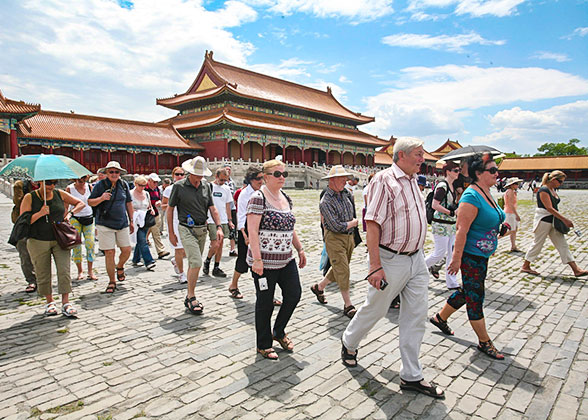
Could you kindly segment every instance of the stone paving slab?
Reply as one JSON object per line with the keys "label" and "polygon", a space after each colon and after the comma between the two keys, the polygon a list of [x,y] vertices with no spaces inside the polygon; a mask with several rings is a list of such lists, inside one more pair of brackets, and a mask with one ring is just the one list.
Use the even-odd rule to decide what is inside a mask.
{"label": "stone paving slab", "polygon": [[[245,275],[239,284],[245,299],[233,300],[227,292],[229,280],[201,275],[196,292],[205,307],[205,314],[199,318],[184,312],[185,286],[178,284],[169,261],[159,261],[154,272],[127,267],[127,280],[114,295],[103,294],[107,281],[102,256],[95,264],[100,280],[74,281],[73,301],[80,311],[79,319],[43,318],[42,299],[25,293],[16,250],[6,243],[11,227],[9,216],[13,204],[0,195],[0,250],[3,256],[0,267],[0,418],[131,419],[135,418],[258,419],[385,419],[389,418],[408,419],[558,419],[588,418],[588,337],[588,288],[585,280],[575,279],[569,266],[563,266],[553,246],[547,240],[542,257],[533,266],[544,274],[538,278],[518,272],[524,254],[509,254],[509,239],[500,241],[499,249],[490,262],[485,309],[488,328],[498,348],[508,354],[505,361],[493,361],[475,349],[476,339],[463,310],[450,319],[456,337],[446,338],[428,323],[421,354],[426,377],[446,388],[447,400],[437,402],[421,395],[402,392],[399,387],[398,311],[391,310],[361,344],[358,369],[347,369],[340,363],[340,337],[349,320],[342,316],[342,300],[335,285],[327,288],[328,305],[319,305],[308,287],[321,279],[318,264],[322,247],[318,219],[318,193],[314,191],[292,191],[298,232],[305,245],[309,265],[300,272],[304,295],[287,329],[297,348],[291,355],[280,350],[280,361],[267,361],[255,354],[254,310],[255,300],[251,275]],[[562,213],[570,215],[584,236],[567,236],[579,266],[588,267],[588,193],[580,191],[562,191]],[[353,254],[351,295],[354,303],[361,304],[365,297],[366,247],[362,244]],[[520,192],[520,206],[523,219],[517,245],[525,251],[530,245],[533,208],[531,193]],[[430,279],[429,314],[439,309],[448,296],[442,270],[441,281]],[[231,274],[235,259],[224,257],[220,268]],[[432,237],[428,238],[425,251],[432,252]]]}

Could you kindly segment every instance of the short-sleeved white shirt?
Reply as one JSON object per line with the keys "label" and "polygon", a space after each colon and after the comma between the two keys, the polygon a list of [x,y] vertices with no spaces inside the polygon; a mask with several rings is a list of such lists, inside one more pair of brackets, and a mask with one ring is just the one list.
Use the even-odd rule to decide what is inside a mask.
{"label": "short-sleeved white shirt", "polygon": [[[230,215],[227,215],[226,208],[226,203],[233,203],[233,197],[230,188],[226,185],[219,185],[213,182],[212,184],[213,188],[213,201],[214,205],[219,213],[220,221],[221,224],[227,224],[229,219]],[[215,223],[209,210],[208,215],[207,223],[211,224]]]}

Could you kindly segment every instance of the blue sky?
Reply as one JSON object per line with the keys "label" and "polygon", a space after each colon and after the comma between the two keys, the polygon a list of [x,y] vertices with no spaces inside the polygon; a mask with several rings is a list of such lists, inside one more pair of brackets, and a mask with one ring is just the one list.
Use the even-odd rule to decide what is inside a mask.
{"label": "blue sky", "polygon": [[578,138],[588,146],[588,0],[292,0],[168,1],[147,0],[125,1],[95,0],[3,0],[0,8],[6,18],[0,28],[0,88],[7,97],[40,103],[44,109],[153,121],[171,117],[174,112],[155,105],[155,99],[186,91],[202,64],[205,50],[213,50],[215,59],[321,89],[331,86],[336,97],[348,108],[375,117],[377,122],[363,126],[363,130],[381,137],[415,136],[424,139],[427,150],[434,150],[448,138],[467,144],[489,144],[507,152],[534,153],[540,144]]}

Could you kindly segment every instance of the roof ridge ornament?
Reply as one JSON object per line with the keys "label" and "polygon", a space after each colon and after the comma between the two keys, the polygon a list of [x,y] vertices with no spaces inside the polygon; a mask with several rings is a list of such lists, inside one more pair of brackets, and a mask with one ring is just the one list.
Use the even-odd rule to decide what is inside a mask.
{"label": "roof ridge ornament", "polygon": [[206,50],[205,55],[205,59],[208,59],[213,60],[213,51],[211,50]]}

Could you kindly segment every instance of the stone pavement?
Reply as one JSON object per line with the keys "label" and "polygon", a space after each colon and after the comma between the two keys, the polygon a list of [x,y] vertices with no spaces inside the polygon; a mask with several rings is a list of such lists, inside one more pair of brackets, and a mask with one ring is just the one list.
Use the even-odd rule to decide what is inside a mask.
{"label": "stone pavement", "polygon": [[[456,337],[444,337],[428,322],[421,357],[426,377],[445,387],[447,398],[442,402],[399,390],[398,312],[392,309],[361,344],[358,368],[346,369],[340,361],[340,337],[349,320],[342,316],[342,300],[335,285],[327,289],[328,305],[320,306],[308,288],[320,278],[318,263],[321,248],[316,191],[292,192],[298,229],[309,258],[308,267],[301,271],[303,297],[287,329],[296,346],[294,354],[278,351],[281,359],[275,363],[255,355],[254,288],[249,274],[239,284],[245,298],[239,301],[231,299],[227,291],[229,281],[201,275],[196,294],[206,306],[202,317],[186,314],[183,304],[184,288],[173,276],[170,261],[160,261],[154,273],[129,267],[127,280],[113,296],[103,294],[107,281],[102,257],[96,264],[100,280],[74,282],[74,302],[81,312],[77,321],[60,317],[44,318],[41,299],[25,294],[16,250],[5,242],[10,234],[10,200],[0,196],[0,231],[2,258],[0,269],[0,418],[127,419],[135,418],[274,419],[376,419],[395,418],[558,419],[588,418],[588,337],[588,288],[585,280],[573,279],[570,267],[562,265],[553,246],[547,241],[542,259],[533,266],[544,274],[539,278],[519,273],[523,255],[507,253],[509,239],[503,240],[490,263],[485,309],[489,330],[498,348],[507,353],[506,361],[495,361],[475,350],[476,340],[463,309],[450,320]],[[562,209],[585,234],[580,238],[570,234],[567,238],[580,267],[588,267],[588,193],[562,190]],[[352,300],[359,305],[365,297],[365,248],[362,244],[355,252],[352,263]],[[530,193],[521,193],[522,232],[519,236],[519,247],[526,250],[530,244],[533,206]],[[443,282],[430,279],[429,314],[439,309],[448,295]],[[226,257],[220,267],[231,273],[234,260]],[[426,252],[432,251],[432,241],[427,241]]]}

